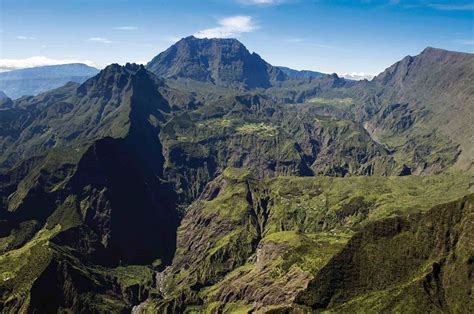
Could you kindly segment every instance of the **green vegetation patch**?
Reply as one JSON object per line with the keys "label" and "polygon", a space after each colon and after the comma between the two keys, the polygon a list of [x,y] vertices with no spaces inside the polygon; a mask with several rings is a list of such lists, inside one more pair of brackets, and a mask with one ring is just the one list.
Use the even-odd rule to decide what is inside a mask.
{"label": "green vegetation patch", "polygon": [[38,277],[47,266],[51,259],[53,253],[47,242],[54,236],[59,233],[61,229],[61,225],[57,225],[51,229],[42,229],[28,242],[20,248],[10,251],[0,256],[0,290],[4,292],[9,292],[0,296],[3,302],[9,302],[10,300],[19,299],[19,300],[27,298],[32,285]]}
{"label": "green vegetation patch", "polygon": [[247,135],[250,134],[254,134],[263,137],[272,137],[277,135],[278,134],[278,130],[277,126],[260,122],[262,123],[247,123],[237,127],[236,130],[238,133]]}
{"label": "green vegetation patch", "polygon": [[248,171],[241,169],[231,168],[233,169],[226,169],[223,174],[226,181],[225,187],[223,189],[216,198],[210,201],[200,201],[203,212],[209,215],[217,213],[221,216],[226,217],[231,217],[233,220],[238,221],[245,217],[245,213],[251,208],[246,198],[249,192],[246,180],[250,175]]}
{"label": "green vegetation patch", "polygon": [[262,243],[267,245],[271,242],[282,243],[288,245],[287,251],[272,264],[273,272],[271,273],[276,274],[280,277],[287,274],[292,268],[296,267],[301,270],[310,274],[314,274],[326,264],[334,255],[340,251],[350,238],[350,235],[339,233],[322,233],[304,234],[292,231],[285,231],[271,234],[263,239]]}
{"label": "green vegetation patch", "polygon": [[354,102],[352,98],[327,98],[315,97],[308,100],[306,102],[315,105],[322,105],[341,106],[348,106],[354,104]]}
{"label": "green vegetation patch", "polygon": [[354,123],[353,121],[340,119],[324,116],[319,116],[315,118],[314,117],[315,122],[326,128],[337,128],[348,127],[355,124]]}
{"label": "green vegetation patch", "polygon": [[227,118],[222,118],[220,119],[211,119],[200,122],[197,123],[197,127],[200,128],[228,128],[232,126],[235,123],[234,120]]}
{"label": "green vegetation patch", "polygon": [[393,216],[412,213],[427,210],[435,205],[457,199],[468,193],[469,187],[473,180],[471,176],[461,173],[446,173],[441,175],[423,176],[388,177],[367,176],[339,178],[331,177],[280,177],[268,180],[268,187],[271,207],[266,230],[266,234],[283,230],[297,230],[309,233],[342,228],[346,231],[375,220]]}
{"label": "green vegetation patch", "polygon": [[118,280],[121,286],[125,288],[134,285],[147,286],[151,285],[154,272],[149,266],[141,265],[129,265],[127,266],[120,266],[116,268],[110,270],[110,273],[115,276]]}

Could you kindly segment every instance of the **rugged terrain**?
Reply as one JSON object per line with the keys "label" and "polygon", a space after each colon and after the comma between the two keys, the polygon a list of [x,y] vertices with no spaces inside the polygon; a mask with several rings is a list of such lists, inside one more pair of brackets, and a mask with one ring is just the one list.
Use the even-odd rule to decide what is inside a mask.
{"label": "rugged terrain", "polygon": [[474,55],[428,48],[417,56],[404,58],[371,81],[349,81],[330,74],[317,77],[291,77],[232,39],[201,39],[186,37],[153,59],[146,67],[133,64],[109,66],[83,83],[71,83],[36,96],[0,100],[0,308],[2,312],[214,312],[357,312],[398,310],[405,312],[472,312],[473,232],[473,137],[471,118],[474,107]]}

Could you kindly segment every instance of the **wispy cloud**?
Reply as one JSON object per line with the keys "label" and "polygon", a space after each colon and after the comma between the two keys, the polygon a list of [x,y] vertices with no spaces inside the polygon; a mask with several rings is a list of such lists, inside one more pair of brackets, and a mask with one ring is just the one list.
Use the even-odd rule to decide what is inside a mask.
{"label": "wispy cloud", "polygon": [[456,43],[463,45],[474,45],[474,39],[463,39],[459,40],[455,40]]}
{"label": "wispy cloud", "polygon": [[[474,11],[474,3],[466,1],[439,1],[431,0],[433,1],[419,0],[414,1],[398,0],[387,0],[386,5],[391,6],[399,5],[401,7],[406,9],[410,9],[429,8],[437,10],[450,11]],[[364,0],[368,3],[372,2],[369,0]]]}
{"label": "wispy cloud", "polygon": [[34,56],[29,58],[17,59],[0,59],[0,70],[11,70],[41,66],[62,64],[77,63],[82,63],[86,64],[90,66],[94,66],[93,62],[89,60],[69,59],[54,59],[43,56]]}
{"label": "wispy cloud", "polygon": [[284,0],[236,0],[240,3],[247,5],[268,6],[281,4],[286,1]]}
{"label": "wispy cloud", "polygon": [[25,36],[18,36],[15,38],[22,40],[33,40],[37,39],[35,37]]}
{"label": "wispy cloud", "polygon": [[136,26],[121,26],[117,27],[114,27],[115,30],[119,30],[132,31],[140,29]]}
{"label": "wispy cloud", "polygon": [[474,9],[474,5],[473,3],[465,4],[467,3],[461,4],[463,3],[450,3],[444,4],[436,3],[432,3],[427,6],[440,10],[451,11],[473,11]]}
{"label": "wispy cloud", "polygon": [[215,38],[236,37],[243,33],[251,32],[259,28],[258,27],[251,16],[231,16],[218,20],[218,24],[219,26],[202,30],[194,34],[195,37],[202,38]]}
{"label": "wispy cloud", "polygon": [[112,41],[106,38],[98,37],[90,37],[92,38],[88,38],[87,41],[99,43],[108,44],[114,43],[114,41]]}

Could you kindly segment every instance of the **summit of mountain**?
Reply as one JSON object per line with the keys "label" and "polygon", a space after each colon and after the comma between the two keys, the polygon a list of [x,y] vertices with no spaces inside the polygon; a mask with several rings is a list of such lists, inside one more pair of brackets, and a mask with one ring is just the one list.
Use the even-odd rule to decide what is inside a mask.
{"label": "summit of mountain", "polygon": [[238,39],[222,38],[203,39],[190,36],[180,40],[165,51],[159,54],[146,65],[146,68],[158,76],[171,79],[189,79],[198,81],[211,83],[218,86],[231,87],[238,87],[248,89],[269,87],[274,83],[285,79],[286,75],[282,70],[269,64],[256,53],[251,53]]}

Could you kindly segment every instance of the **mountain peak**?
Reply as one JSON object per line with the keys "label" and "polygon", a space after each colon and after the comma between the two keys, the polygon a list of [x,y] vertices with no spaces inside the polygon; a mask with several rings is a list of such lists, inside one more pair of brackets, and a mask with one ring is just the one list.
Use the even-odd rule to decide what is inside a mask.
{"label": "mountain peak", "polygon": [[[474,54],[450,51],[442,49],[430,47],[427,47],[419,54],[415,56],[407,56],[391,66],[374,78],[378,81],[384,84],[400,84],[404,81],[410,80],[411,77],[420,77],[421,75],[432,80],[438,76],[434,73],[440,72],[444,69],[453,75],[452,79],[455,79],[457,73],[464,73],[468,67],[472,68],[471,65],[474,59]],[[466,67],[459,66],[464,64]],[[458,70],[453,70],[455,68]]]}
{"label": "mountain peak", "polygon": [[123,90],[134,81],[140,80],[140,82],[149,81],[154,85],[158,86],[162,84],[158,78],[148,71],[147,71],[143,65],[132,63],[128,63],[123,66],[115,63],[109,65],[102,70],[95,76],[83,83],[78,90],[81,93],[85,93],[96,90],[100,92],[104,90],[113,91]]}
{"label": "mountain peak", "polygon": [[440,51],[448,51],[443,49],[442,49],[429,46],[428,46],[420,53],[422,54],[435,52]]}
{"label": "mountain peak", "polygon": [[180,41],[177,42],[183,41],[188,42],[192,41],[209,42],[233,42],[238,43],[241,45],[243,45],[238,39],[234,38],[218,38],[220,37],[209,38],[205,37],[205,38],[200,37],[196,37],[192,35],[182,38]]}
{"label": "mountain peak", "polygon": [[456,60],[469,60],[467,59],[473,60],[474,54],[461,52],[452,51],[438,48],[426,47],[420,54],[415,57],[421,59],[425,59],[430,60],[433,62],[452,62]]}
{"label": "mountain peak", "polygon": [[122,74],[133,75],[142,72],[146,72],[146,70],[144,66],[140,64],[132,63],[126,63],[125,65],[121,65],[116,63],[114,63],[107,66],[102,70],[100,71],[99,75],[105,75],[118,74],[118,73]]}
{"label": "mountain peak", "polygon": [[258,54],[249,52],[247,48],[238,40],[230,38],[197,38],[193,36],[189,36],[182,39],[154,58],[147,64],[146,68],[158,76],[173,79],[190,79],[226,87],[263,88],[270,87],[274,81],[282,80],[287,76],[280,70],[273,67],[262,59]]}
{"label": "mountain peak", "polygon": [[433,54],[438,54],[443,53],[441,54],[450,53],[461,53],[459,52],[449,51],[449,50],[438,48],[427,46],[420,54],[420,55]]}
{"label": "mountain peak", "polygon": [[248,51],[244,44],[239,41],[238,39],[234,38],[204,38],[196,37],[192,35],[185,37],[174,44],[177,45],[184,45],[182,44],[206,46],[210,45],[221,46],[232,46],[247,50]]}

